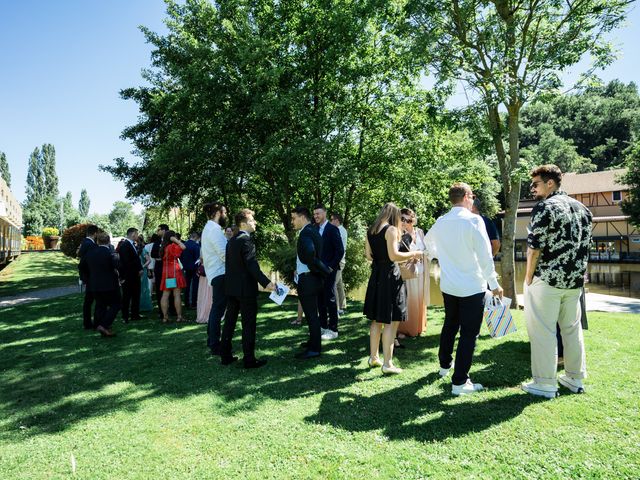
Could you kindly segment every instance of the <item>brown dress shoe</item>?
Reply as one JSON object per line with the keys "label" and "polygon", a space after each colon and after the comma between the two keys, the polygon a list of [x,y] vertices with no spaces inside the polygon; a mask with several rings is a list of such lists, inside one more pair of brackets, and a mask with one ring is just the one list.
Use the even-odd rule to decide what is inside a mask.
{"label": "brown dress shoe", "polygon": [[107,329],[102,326],[98,326],[96,330],[104,337],[113,337],[117,334],[113,333],[110,329]]}

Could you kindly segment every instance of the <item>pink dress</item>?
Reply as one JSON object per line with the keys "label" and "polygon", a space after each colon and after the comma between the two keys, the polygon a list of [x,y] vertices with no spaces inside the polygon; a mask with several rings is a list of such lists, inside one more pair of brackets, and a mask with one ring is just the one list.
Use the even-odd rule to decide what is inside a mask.
{"label": "pink dress", "polygon": [[197,314],[196,323],[208,324],[209,315],[212,305],[212,288],[207,279],[206,275],[202,275],[199,279],[197,302]]}

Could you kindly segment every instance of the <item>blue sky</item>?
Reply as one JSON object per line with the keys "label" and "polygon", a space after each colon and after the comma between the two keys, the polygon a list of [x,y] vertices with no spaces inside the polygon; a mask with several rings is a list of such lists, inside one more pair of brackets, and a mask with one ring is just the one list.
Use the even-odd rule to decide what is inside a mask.
{"label": "blue sky", "polygon": [[[86,188],[91,198],[91,212],[108,213],[114,201],[124,199],[126,189],[109,175],[98,171],[98,164],[110,164],[115,157],[122,157],[134,162],[130,144],[119,139],[123,127],[135,123],[138,113],[135,102],[120,100],[119,89],[142,84],[141,69],[150,65],[150,50],[137,26],[144,25],[155,31],[163,31],[164,5],[163,0],[0,0],[0,151],[7,153],[12,179],[12,189],[18,200],[23,201],[29,153],[44,143],[52,143],[56,149],[61,194],[71,190],[76,205],[82,188]],[[611,40],[621,47],[621,58],[599,75],[605,80],[618,79],[640,83],[640,61],[633,58],[640,41],[640,7],[635,7],[628,20],[628,26],[616,32]],[[585,61],[564,76],[570,85],[589,64]],[[465,102],[464,95],[456,95],[451,104]]]}

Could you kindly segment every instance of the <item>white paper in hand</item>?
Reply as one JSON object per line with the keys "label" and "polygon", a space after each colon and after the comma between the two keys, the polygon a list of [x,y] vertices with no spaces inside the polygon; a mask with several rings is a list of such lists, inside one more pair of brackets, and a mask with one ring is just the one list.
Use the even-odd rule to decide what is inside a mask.
{"label": "white paper in hand", "polygon": [[275,290],[270,294],[269,298],[273,301],[278,305],[281,305],[286,297],[290,289],[286,285],[278,283]]}

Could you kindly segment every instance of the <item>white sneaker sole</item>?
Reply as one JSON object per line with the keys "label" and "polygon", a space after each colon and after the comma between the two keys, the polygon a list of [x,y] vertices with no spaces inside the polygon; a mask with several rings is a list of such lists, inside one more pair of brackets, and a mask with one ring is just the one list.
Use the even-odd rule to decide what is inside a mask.
{"label": "white sneaker sole", "polygon": [[553,399],[559,396],[559,394],[557,391],[553,392],[530,387],[525,385],[521,385],[521,389],[525,392],[535,396],[538,396],[550,399]]}
{"label": "white sneaker sole", "polygon": [[574,393],[581,394],[585,393],[585,391],[584,387],[579,387],[575,385],[572,384],[562,377],[560,377],[562,376],[558,377],[558,383],[559,383]]}

